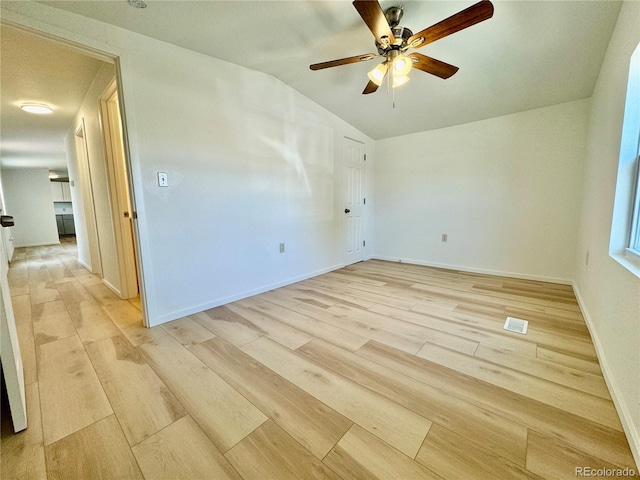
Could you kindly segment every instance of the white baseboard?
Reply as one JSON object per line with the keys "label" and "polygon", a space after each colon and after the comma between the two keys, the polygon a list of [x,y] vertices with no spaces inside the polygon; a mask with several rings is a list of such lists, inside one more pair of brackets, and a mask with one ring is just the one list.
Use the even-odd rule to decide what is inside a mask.
{"label": "white baseboard", "polygon": [[103,278],[102,281],[102,283],[106,286],[114,293],[120,298],[122,298],[122,295],[119,289],[118,289],[109,282]]}
{"label": "white baseboard", "polygon": [[249,290],[235,295],[221,298],[192,307],[178,311],[162,315],[149,320],[149,326],[152,327],[193,314],[256,295],[278,288],[292,284],[333,271],[344,267],[344,264],[339,264],[331,267],[319,270],[306,274],[279,282]]}
{"label": "white baseboard", "polygon": [[572,285],[576,297],[592,339],[604,378],[609,390],[614,404],[618,413],[636,463],[637,470],[640,470],[640,426],[633,425],[632,416],[630,410],[611,371],[604,348],[602,346],[599,335],[592,318],[583,300],[578,287],[574,280]]}
{"label": "white baseboard", "polygon": [[569,285],[573,284],[572,279],[525,274],[517,272],[510,272],[487,269],[455,265],[445,264],[395,257],[388,257],[375,255],[369,258],[374,259],[418,265],[466,272],[500,276],[553,283]]}
{"label": "white baseboard", "polygon": [[44,243],[40,242],[32,243],[25,244],[15,245],[14,246],[15,249],[19,248],[36,247],[44,246],[59,245],[61,241],[57,240],[59,241],[53,243],[49,242]]}
{"label": "white baseboard", "polygon": [[79,258],[77,260],[80,265],[87,270],[92,273],[94,273],[89,265]]}

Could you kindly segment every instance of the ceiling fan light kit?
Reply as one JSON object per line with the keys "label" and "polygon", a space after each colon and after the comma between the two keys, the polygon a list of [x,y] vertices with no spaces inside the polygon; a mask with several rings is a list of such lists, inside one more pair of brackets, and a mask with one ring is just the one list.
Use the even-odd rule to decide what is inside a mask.
{"label": "ceiling fan light kit", "polygon": [[483,0],[415,34],[409,29],[399,25],[403,15],[402,7],[390,7],[384,12],[377,0],[356,0],[352,3],[374,36],[378,54],[366,54],[310,65],[311,70],[317,70],[370,60],[378,56],[383,57],[384,61],[368,72],[369,81],[362,94],[367,94],[375,92],[390,72],[389,82],[392,88],[408,83],[410,70],[414,68],[444,79],[449,78],[458,71],[457,67],[416,52],[406,53],[411,48],[418,48],[462,30],[492,17],[494,9],[490,0]]}

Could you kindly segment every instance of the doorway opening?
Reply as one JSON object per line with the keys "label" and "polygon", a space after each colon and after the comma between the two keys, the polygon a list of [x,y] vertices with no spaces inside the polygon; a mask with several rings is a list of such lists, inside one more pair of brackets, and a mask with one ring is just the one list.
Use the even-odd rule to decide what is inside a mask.
{"label": "doorway opening", "polygon": [[[2,180],[6,180],[5,199],[0,195],[2,213],[20,212],[18,227],[31,236],[16,237],[15,261],[10,272],[8,262],[14,255],[10,232],[4,230],[0,236],[0,324],[2,343],[2,367],[14,432],[27,428],[25,386],[36,385],[40,346],[74,337],[68,333],[74,326],[78,341],[83,345],[96,332],[128,332],[147,324],[145,298],[140,298],[138,284],[144,280],[140,270],[140,255],[133,252],[139,244],[131,179],[125,117],[119,113],[123,106],[118,59],[115,54],[106,54],[44,32],[2,21],[2,63],[3,108],[0,114],[3,127],[3,144],[15,145],[12,155],[2,157]],[[105,330],[80,328],[72,322],[81,318],[80,309],[74,317],[56,316],[69,329],[59,338],[55,338],[56,327],[29,342],[24,332],[33,332],[33,316],[31,308],[15,309],[21,316],[17,325],[13,308],[18,296],[29,305],[53,303],[69,313],[65,299],[85,309],[86,319],[104,320]],[[59,246],[54,203],[71,203],[73,218],[65,228],[73,226],[76,242],[65,236]],[[5,104],[18,107],[25,99],[51,105],[52,114],[45,120],[27,116],[20,108],[4,108]],[[60,177],[69,179],[69,183],[49,181],[61,169]],[[127,212],[129,222],[119,222],[118,212]],[[46,233],[36,238],[32,233],[37,230]],[[25,200],[35,200],[24,210]]]}
{"label": "doorway opening", "polygon": [[[19,53],[22,58],[33,58],[37,52],[42,58],[49,47],[60,57],[50,54],[46,64],[71,65],[79,68],[67,68],[60,74],[68,83],[72,76],[81,77],[85,85],[75,103],[65,103],[70,97],[62,94],[73,89],[64,85],[54,76],[33,67],[33,77],[41,75],[36,84],[57,83],[57,90],[37,92],[46,100],[49,93],[57,114],[72,112],[63,133],[57,135],[64,140],[58,149],[66,153],[67,172],[62,177],[70,182],[58,182],[64,202],[68,202],[74,212],[64,230],[75,233],[79,263],[90,272],[98,276],[103,284],[122,300],[135,299],[135,303],[140,305],[142,312],[141,324],[147,325],[145,299],[141,298],[142,282],[134,197],[130,173],[128,146],[120,79],[118,56],[101,52],[40,31],[11,24],[5,29],[20,40],[11,44],[20,46]],[[67,190],[67,199],[64,195],[64,186]]]}

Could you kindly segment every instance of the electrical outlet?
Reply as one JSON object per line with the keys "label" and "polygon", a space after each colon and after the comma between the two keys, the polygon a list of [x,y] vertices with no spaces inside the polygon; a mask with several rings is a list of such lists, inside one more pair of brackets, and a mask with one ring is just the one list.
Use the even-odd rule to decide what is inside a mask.
{"label": "electrical outlet", "polygon": [[284,253],[285,251],[285,243],[280,243],[279,246],[279,251],[280,253]]}
{"label": "electrical outlet", "polygon": [[446,234],[442,234],[441,239],[442,242],[447,242],[448,240],[448,234],[444,233]]}

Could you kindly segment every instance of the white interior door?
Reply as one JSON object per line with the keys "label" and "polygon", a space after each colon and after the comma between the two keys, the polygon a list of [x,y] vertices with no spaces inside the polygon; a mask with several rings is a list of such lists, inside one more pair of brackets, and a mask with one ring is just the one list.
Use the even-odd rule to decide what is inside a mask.
{"label": "white interior door", "polygon": [[363,218],[364,208],[364,197],[365,149],[364,144],[346,137],[343,141],[342,158],[342,177],[344,228],[343,226],[344,245],[343,258],[346,265],[364,260]]}
{"label": "white interior door", "polygon": [[16,432],[23,430],[27,427],[25,391],[23,367],[16,326],[12,306],[8,283],[8,261],[4,248],[0,248],[0,358],[6,386],[14,430]]}
{"label": "white interior door", "polygon": [[[1,237],[2,243],[2,247],[4,250],[6,259],[10,259],[13,258],[13,254],[15,250],[14,245],[14,240],[12,234],[12,227],[5,227],[1,228],[2,238]],[[2,209],[0,209],[0,213],[2,213]]]}
{"label": "white interior door", "polygon": [[118,261],[120,273],[121,295],[123,299],[136,297],[139,292],[139,287],[137,274],[133,233],[131,200],[129,195],[128,180],[122,132],[122,125],[119,108],[119,101],[115,81],[108,89],[101,102],[102,106],[103,127],[107,157],[107,167],[109,175],[109,191],[113,214]]}

